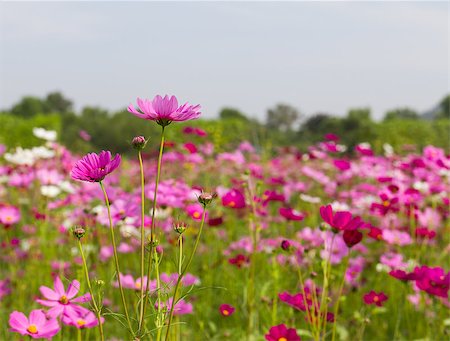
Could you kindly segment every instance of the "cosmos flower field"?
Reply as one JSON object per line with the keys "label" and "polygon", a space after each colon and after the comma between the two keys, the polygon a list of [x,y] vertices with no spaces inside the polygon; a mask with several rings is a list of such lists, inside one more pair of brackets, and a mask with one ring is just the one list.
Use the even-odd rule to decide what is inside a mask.
{"label": "cosmos flower field", "polygon": [[[201,117],[200,105],[179,104],[175,97],[157,97],[152,100],[137,99],[137,106],[129,105],[130,118],[161,126],[161,136],[126,136],[135,152],[135,158],[126,158],[108,151],[97,150],[85,155],[75,155],[57,141],[56,133],[36,126],[34,134],[42,139],[42,145],[29,149],[0,150],[0,239],[1,243],[0,292],[0,340],[50,339],[61,340],[247,340],[289,341],[307,340],[448,340],[450,331],[449,300],[449,193],[450,159],[444,150],[431,146],[415,151],[395,151],[387,144],[379,156],[363,141],[350,152],[331,131],[322,141],[302,152],[294,148],[280,148],[274,153],[267,153],[244,141],[234,150],[223,151],[209,141],[208,133],[196,127],[194,119]],[[182,121],[191,121],[183,131],[185,144],[176,145],[164,139],[166,130]],[[151,149],[147,139],[159,142],[157,149]]]}

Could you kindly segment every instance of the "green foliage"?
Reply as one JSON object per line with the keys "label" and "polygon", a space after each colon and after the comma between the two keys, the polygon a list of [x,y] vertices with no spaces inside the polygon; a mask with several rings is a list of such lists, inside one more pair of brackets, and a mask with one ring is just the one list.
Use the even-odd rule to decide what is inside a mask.
{"label": "green foliage", "polygon": [[384,118],[384,121],[396,119],[420,119],[419,114],[415,111],[409,108],[396,108],[398,109],[394,109],[387,112]]}
{"label": "green foliage", "polygon": [[33,135],[32,131],[34,127],[42,127],[49,130],[54,130],[60,133],[61,131],[61,116],[57,114],[51,114],[47,115],[41,114],[36,115],[30,118],[17,117],[16,115],[8,113],[2,113],[0,116],[0,142],[8,147],[15,147],[19,146],[26,147],[31,147],[42,143],[42,140],[40,140]]}
{"label": "green foliage", "polygon": [[[351,109],[345,117],[337,117],[322,112],[308,118],[298,129],[294,129],[293,125],[300,115],[296,109],[286,105],[278,105],[267,112],[267,120],[265,124],[249,117],[237,109],[229,108],[222,109],[218,119],[205,119],[173,124],[166,131],[167,140],[177,144],[187,142],[182,131],[185,126],[193,126],[203,129],[208,133],[208,141],[214,144],[216,152],[233,149],[245,139],[261,150],[270,151],[277,147],[293,145],[305,151],[308,146],[323,140],[325,133],[336,133],[341,139],[340,143],[347,145],[350,153],[359,142],[370,142],[377,152],[381,152],[384,143],[390,143],[398,152],[403,144],[414,144],[419,148],[431,144],[448,149],[450,121],[448,112],[450,103],[450,96],[446,96],[433,111],[431,117],[441,117],[441,119],[429,120],[423,119],[413,109],[401,108],[389,111],[382,122],[373,122],[369,108],[361,108]],[[25,97],[8,112],[0,116],[0,141],[8,146],[31,146],[40,142],[31,134],[33,126],[57,130],[60,141],[71,150],[80,153],[105,149],[124,154],[134,154],[129,144],[133,137],[141,135],[149,139],[149,148],[154,148],[158,143],[161,128],[156,123],[136,118],[124,110],[113,113],[99,107],[84,107],[79,115],[71,112],[72,102],[56,91],[48,95],[43,99],[32,97]],[[92,138],[88,143],[80,137],[80,130],[86,131]],[[191,135],[188,139],[195,143],[205,139]]]}

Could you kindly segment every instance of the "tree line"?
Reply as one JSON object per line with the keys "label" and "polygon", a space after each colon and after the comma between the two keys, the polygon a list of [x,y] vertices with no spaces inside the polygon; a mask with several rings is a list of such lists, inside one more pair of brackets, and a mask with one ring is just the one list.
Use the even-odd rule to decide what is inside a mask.
{"label": "tree line", "polygon": [[[449,149],[450,113],[450,94],[441,99],[430,111],[421,114],[410,108],[396,108],[385,113],[384,118],[379,122],[373,121],[370,108],[354,108],[349,110],[345,116],[340,117],[327,113],[316,113],[307,117],[297,109],[287,104],[279,104],[267,110],[264,123],[235,108],[223,108],[216,119],[203,119],[176,125],[168,131],[168,139],[175,143],[184,143],[187,139],[182,133],[183,128],[190,125],[203,129],[209,134],[209,140],[214,144],[217,151],[229,150],[235,147],[243,140],[247,140],[260,149],[269,150],[285,146],[295,146],[302,150],[306,150],[308,146],[322,140],[325,134],[332,133],[340,136],[342,144],[347,145],[350,153],[358,143],[369,142],[377,151],[381,150],[384,143],[390,143],[394,148],[401,149],[402,145],[415,145],[418,149],[430,144]],[[150,144],[158,140],[159,128],[152,124],[142,124],[141,120],[130,115],[125,109],[113,113],[98,107],[85,107],[79,112],[74,112],[72,101],[59,92],[53,92],[42,98],[28,96],[24,97],[10,108],[2,110],[0,114],[0,142],[9,146],[31,146],[39,142],[31,133],[33,127],[38,126],[59,131],[59,141],[75,152],[83,152],[107,148],[115,152],[126,154],[132,152],[128,144],[132,137],[142,135],[150,139]],[[87,133],[90,138],[82,138],[81,132]],[[202,138],[190,136],[194,141]]]}

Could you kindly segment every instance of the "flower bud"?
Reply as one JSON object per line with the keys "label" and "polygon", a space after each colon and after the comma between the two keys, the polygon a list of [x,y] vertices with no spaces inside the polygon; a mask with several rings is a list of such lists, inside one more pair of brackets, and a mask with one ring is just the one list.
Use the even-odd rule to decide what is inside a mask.
{"label": "flower bud", "polygon": [[142,136],[137,136],[133,138],[132,143],[133,148],[137,150],[143,150],[145,147],[147,143],[147,140]]}
{"label": "flower bud", "polygon": [[72,228],[72,233],[74,236],[75,237],[80,240],[85,234],[86,232],[84,228],[80,226],[76,226]]}
{"label": "flower bud", "polygon": [[291,247],[291,243],[287,240],[283,240],[281,243],[281,248],[285,251],[290,251]]}
{"label": "flower bud", "polygon": [[215,193],[212,194],[207,192],[202,192],[198,198],[198,202],[204,206],[205,207],[208,205],[216,198],[217,194]]}
{"label": "flower bud", "polygon": [[95,284],[100,287],[102,287],[106,284],[105,283],[103,280],[97,279],[96,281],[95,279]]}
{"label": "flower bud", "polygon": [[187,227],[186,223],[182,222],[178,222],[173,225],[174,231],[178,233],[179,234],[183,234],[185,231]]}

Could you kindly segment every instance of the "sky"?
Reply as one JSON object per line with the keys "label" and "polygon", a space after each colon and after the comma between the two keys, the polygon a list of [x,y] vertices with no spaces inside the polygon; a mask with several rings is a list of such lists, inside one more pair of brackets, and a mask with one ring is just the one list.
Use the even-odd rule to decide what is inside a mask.
{"label": "sky", "polygon": [[306,116],[321,112],[343,115],[352,107],[371,107],[373,118],[380,119],[388,109],[407,106],[422,112],[430,109],[449,92],[449,6],[447,2],[0,2],[0,108],[8,108],[24,95],[43,96],[52,91],[60,91],[75,103],[75,109],[80,110],[84,106],[99,106],[111,110],[119,110],[135,102],[137,97],[152,98],[157,94],[174,94],[182,102],[202,105],[204,117],[215,118],[222,107],[235,107],[252,117],[264,120],[267,110],[279,103],[291,104]]}

